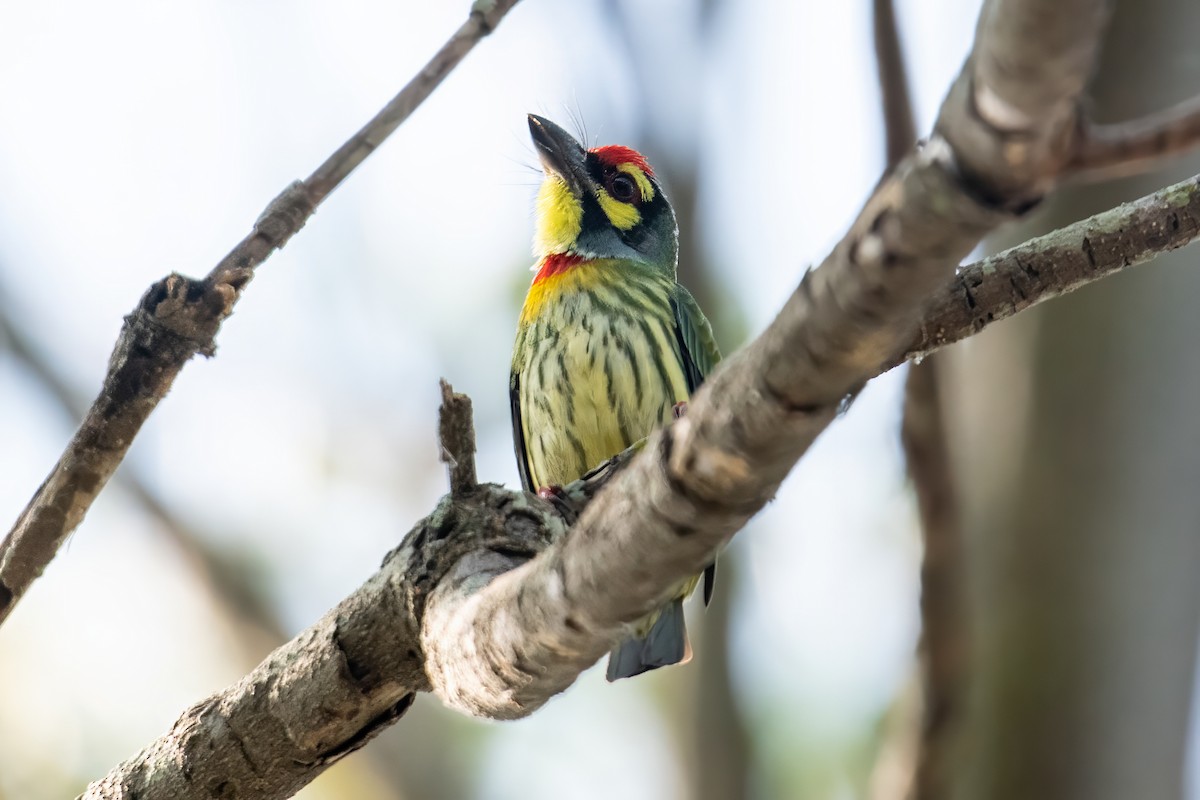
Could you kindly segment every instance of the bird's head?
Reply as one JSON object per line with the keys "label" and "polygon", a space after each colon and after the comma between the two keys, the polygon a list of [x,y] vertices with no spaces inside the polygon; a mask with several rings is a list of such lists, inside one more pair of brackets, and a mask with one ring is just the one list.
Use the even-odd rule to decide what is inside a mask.
{"label": "bird's head", "polygon": [[534,255],[540,258],[561,253],[586,258],[610,258],[632,260],[674,271],[678,252],[678,231],[675,216],[646,159],[635,150],[615,145],[586,149],[559,125],[531,113],[528,121],[534,145],[546,175],[537,195]]}

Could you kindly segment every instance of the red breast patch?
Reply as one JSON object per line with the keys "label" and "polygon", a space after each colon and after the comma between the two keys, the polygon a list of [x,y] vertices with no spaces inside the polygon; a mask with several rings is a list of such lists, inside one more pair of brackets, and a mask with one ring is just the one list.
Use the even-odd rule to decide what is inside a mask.
{"label": "red breast patch", "polygon": [[534,278],[533,283],[536,284],[548,278],[564,273],[573,267],[586,261],[584,257],[576,254],[561,253],[546,255],[542,260],[541,265]]}

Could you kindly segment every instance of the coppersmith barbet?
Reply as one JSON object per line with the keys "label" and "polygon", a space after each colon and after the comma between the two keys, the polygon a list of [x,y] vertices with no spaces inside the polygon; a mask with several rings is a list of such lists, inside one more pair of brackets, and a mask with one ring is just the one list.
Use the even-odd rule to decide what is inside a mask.
{"label": "coppersmith barbet", "polygon": [[[527,491],[543,493],[573,481],[673,419],[720,358],[709,323],[690,293],[676,281],[678,233],[675,215],[645,157],[628,147],[612,145],[587,149],[555,123],[531,113],[528,125],[545,174],[537,196],[534,244],[535,273],[520,316],[513,356],[510,389],[515,448],[522,484]],[[611,652],[607,673],[609,681],[684,661],[691,657],[681,605],[700,580],[697,576],[683,583],[665,607],[634,625],[630,637]],[[705,601],[711,597],[714,564],[705,571]]]}

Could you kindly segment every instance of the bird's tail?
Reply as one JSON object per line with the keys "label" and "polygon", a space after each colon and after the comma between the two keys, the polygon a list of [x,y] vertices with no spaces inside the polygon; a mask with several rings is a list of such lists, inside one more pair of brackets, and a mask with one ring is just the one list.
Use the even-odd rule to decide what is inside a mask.
{"label": "bird's tail", "polygon": [[634,637],[622,642],[610,654],[607,670],[607,680],[611,682],[621,678],[631,677],[659,667],[688,662],[692,654],[686,631],[683,609],[683,598],[676,598],[665,606],[644,638]]}

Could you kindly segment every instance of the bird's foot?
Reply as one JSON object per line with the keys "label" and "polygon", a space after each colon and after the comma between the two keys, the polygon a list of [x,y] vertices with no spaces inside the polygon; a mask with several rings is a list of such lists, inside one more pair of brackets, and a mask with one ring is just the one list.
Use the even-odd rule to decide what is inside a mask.
{"label": "bird's foot", "polygon": [[537,490],[538,497],[552,506],[560,516],[567,520],[568,524],[573,524],[577,516],[576,512],[567,501],[567,493],[561,485],[549,485],[541,487]]}
{"label": "bird's foot", "polygon": [[672,409],[674,418],[677,419],[684,417],[687,411],[688,405],[688,401],[683,401],[675,404]]}
{"label": "bird's foot", "polygon": [[564,497],[565,493],[562,487],[558,485],[550,485],[542,487],[537,490],[537,494],[540,498],[549,502],[560,500]]}

